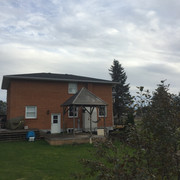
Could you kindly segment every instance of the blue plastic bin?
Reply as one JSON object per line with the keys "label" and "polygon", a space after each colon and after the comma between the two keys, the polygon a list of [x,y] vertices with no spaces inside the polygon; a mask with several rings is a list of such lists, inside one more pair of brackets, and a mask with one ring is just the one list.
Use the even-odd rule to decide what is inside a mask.
{"label": "blue plastic bin", "polygon": [[35,137],[35,132],[34,131],[30,131],[28,132],[27,132],[26,136],[27,140],[32,141],[34,141]]}

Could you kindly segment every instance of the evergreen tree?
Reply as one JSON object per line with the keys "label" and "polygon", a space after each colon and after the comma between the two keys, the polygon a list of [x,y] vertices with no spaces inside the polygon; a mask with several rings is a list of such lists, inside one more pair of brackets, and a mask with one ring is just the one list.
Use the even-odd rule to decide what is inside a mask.
{"label": "evergreen tree", "polygon": [[113,93],[114,98],[113,111],[114,116],[118,118],[119,119],[122,117],[123,113],[127,113],[128,106],[129,102],[130,104],[131,96],[129,92],[129,84],[126,84],[127,77],[125,72],[124,69],[119,62],[119,61],[114,59],[113,64],[114,65],[111,65],[110,69],[109,69],[111,77],[113,82],[119,82],[113,88]]}

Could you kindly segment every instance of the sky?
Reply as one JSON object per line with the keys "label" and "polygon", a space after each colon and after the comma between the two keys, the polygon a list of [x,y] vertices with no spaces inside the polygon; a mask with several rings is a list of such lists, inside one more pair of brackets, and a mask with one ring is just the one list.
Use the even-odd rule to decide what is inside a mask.
{"label": "sky", "polygon": [[[25,0],[0,0],[0,84],[2,84],[2,79],[4,75],[33,73],[46,72],[65,74],[71,74],[111,80],[108,70],[111,66],[114,59],[118,60],[126,72],[127,78],[126,82],[130,84],[130,91],[132,94],[136,92],[136,86],[143,86],[151,91],[155,89],[161,80],[167,79],[167,84],[170,84],[170,92],[178,94],[180,91],[180,0],[113,0]],[[0,90],[0,100],[6,101],[6,90]]]}

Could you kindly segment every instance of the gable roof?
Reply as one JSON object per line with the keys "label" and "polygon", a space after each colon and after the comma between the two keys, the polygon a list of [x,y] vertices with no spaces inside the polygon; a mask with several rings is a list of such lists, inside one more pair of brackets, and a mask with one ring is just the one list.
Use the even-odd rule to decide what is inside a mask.
{"label": "gable roof", "polygon": [[114,82],[107,80],[94,78],[82,76],[73,75],[69,74],[62,74],[44,73],[34,73],[32,74],[25,74],[7,75],[3,76],[2,89],[7,89],[9,87],[10,81],[14,79],[25,80],[33,80],[50,81],[57,81],[74,82],[84,82],[99,83],[112,84],[116,84],[116,82]]}
{"label": "gable roof", "polygon": [[105,106],[108,104],[100,98],[95,95],[91,92],[90,91],[83,87],[81,90],[74,95],[70,97],[67,101],[66,101],[60,106],[70,106],[74,105],[79,106]]}

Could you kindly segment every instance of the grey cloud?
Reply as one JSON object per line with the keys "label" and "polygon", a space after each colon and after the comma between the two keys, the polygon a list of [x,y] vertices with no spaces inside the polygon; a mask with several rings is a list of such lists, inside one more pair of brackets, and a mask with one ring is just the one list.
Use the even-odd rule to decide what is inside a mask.
{"label": "grey cloud", "polygon": [[[179,8],[180,2],[177,0],[167,1],[161,0],[157,1],[153,0],[148,1],[140,0],[130,0],[124,1],[114,0],[110,1],[106,0],[98,0],[87,1],[81,0],[77,1],[73,0],[62,1],[56,0],[38,0],[40,1],[32,0],[27,1],[19,0],[0,1],[0,65],[1,69],[6,69],[6,72],[1,70],[2,74],[6,74],[44,71],[60,73],[73,73],[91,76],[93,71],[93,77],[109,78],[108,69],[114,59],[118,59],[125,67],[128,73],[128,79],[133,87],[144,84],[150,87],[154,87],[161,79],[166,78],[171,80],[175,85],[175,89],[180,88],[178,84],[179,80],[176,78],[180,75],[176,68],[173,72],[174,65],[179,66],[178,62],[180,62],[179,43],[180,24],[179,20]],[[158,82],[154,82],[157,78]],[[71,71],[69,72],[69,66]]]}
{"label": "grey cloud", "polygon": [[149,72],[157,74],[162,74],[167,75],[165,74],[170,75],[170,74],[175,75],[175,74],[177,75],[180,73],[176,71],[176,69],[171,66],[164,64],[147,64],[146,66],[140,67],[143,69],[147,71],[148,72]]}
{"label": "grey cloud", "polygon": [[[136,87],[139,86],[144,86],[146,90],[147,89],[148,89],[152,92],[156,89],[158,84],[160,84],[161,80],[165,80],[166,78],[166,83],[169,84],[170,84],[170,92],[177,94],[180,92],[180,84],[178,83],[179,75],[178,73],[170,74],[166,73],[162,73],[158,72],[158,68],[154,73],[154,70],[148,70],[148,71],[142,67],[137,67],[135,68],[128,68],[126,72],[127,72],[128,82],[130,83],[131,91],[131,92],[134,96],[138,90]],[[166,67],[164,70],[165,71]]]}

